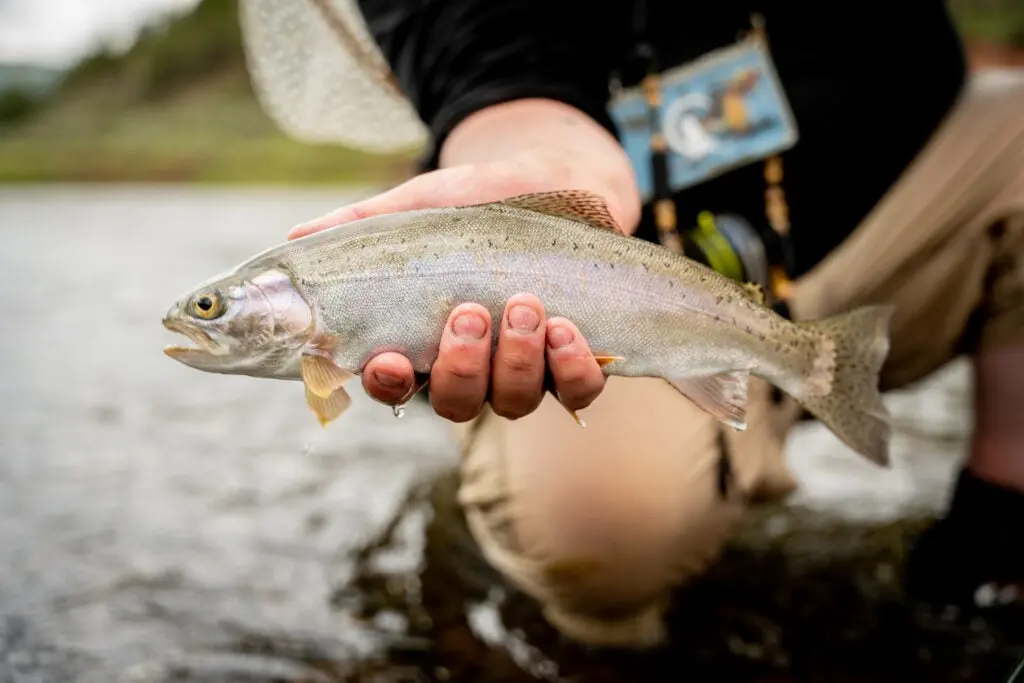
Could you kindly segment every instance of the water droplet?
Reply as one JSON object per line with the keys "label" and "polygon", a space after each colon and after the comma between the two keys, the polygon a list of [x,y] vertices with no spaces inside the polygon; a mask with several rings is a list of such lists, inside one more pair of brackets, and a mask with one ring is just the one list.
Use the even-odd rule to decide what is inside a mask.
{"label": "water droplet", "polygon": [[393,406],[393,414],[395,418],[400,419],[405,415],[405,404]]}

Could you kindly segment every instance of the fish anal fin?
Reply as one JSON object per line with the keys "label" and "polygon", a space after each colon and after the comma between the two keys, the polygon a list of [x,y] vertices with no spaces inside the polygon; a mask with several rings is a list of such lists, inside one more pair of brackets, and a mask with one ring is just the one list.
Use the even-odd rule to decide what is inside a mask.
{"label": "fish anal fin", "polygon": [[561,190],[557,191],[525,194],[504,199],[499,203],[552,216],[584,222],[596,228],[622,233],[624,232],[610,213],[605,200],[597,194],[584,190]]}
{"label": "fish anal fin", "polygon": [[351,405],[351,399],[344,388],[339,387],[331,392],[328,396],[324,397],[315,394],[307,384],[304,391],[307,403],[316,416],[322,427],[341,416]]}
{"label": "fish anal fin", "polygon": [[595,354],[594,357],[600,367],[603,368],[610,364],[622,360],[626,360],[622,357],[609,355]]}
{"label": "fish anal fin", "polygon": [[748,395],[749,373],[744,370],[711,375],[667,380],[669,384],[703,410],[722,422],[743,431],[746,427],[746,410]]}
{"label": "fish anal fin", "polygon": [[336,364],[334,360],[325,353],[314,351],[306,351],[301,358],[301,376],[307,388],[315,395],[321,398],[329,398],[335,390],[343,386],[353,375]]}

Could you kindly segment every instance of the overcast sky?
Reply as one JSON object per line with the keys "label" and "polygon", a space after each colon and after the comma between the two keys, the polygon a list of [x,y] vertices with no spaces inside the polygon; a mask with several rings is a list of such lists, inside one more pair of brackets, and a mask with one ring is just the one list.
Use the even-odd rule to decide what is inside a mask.
{"label": "overcast sky", "polygon": [[128,46],[142,25],[165,12],[186,9],[196,5],[199,0],[0,0],[0,61],[26,61],[58,66],[66,65],[89,52],[102,42],[109,42],[116,46]]}

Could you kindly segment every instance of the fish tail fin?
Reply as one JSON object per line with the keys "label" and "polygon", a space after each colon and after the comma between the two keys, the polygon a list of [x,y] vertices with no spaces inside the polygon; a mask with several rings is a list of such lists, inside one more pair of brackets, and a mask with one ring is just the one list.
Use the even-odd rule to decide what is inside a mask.
{"label": "fish tail fin", "polygon": [[794,398],[848,446],[875,464],[885,467],[889,466],[889,441],[891,434],[890,417],[879,390],[879,375],[890,348],[888,329],[894,305],[872,305],[859,308],[847,313],[819,320],[799,323],[804,329],[811,330],[831,341],[834,349],[834,367],[830,389],[825,393],[808,391]]}

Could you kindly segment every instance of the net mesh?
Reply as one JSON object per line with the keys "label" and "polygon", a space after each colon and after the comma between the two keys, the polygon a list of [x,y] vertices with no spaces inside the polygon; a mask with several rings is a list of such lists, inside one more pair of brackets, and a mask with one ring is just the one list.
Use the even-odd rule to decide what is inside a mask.
{"label": "net mesh", "polygon": [[373,153],[412,152],[423,147],[427,139],[427,131],[409,102],[391,85],[388,66],[372,38],[354,0],[240,0],[239,11],[248,68],[256,95],[267,114],[288,135],[303,142],[336,144]]}

